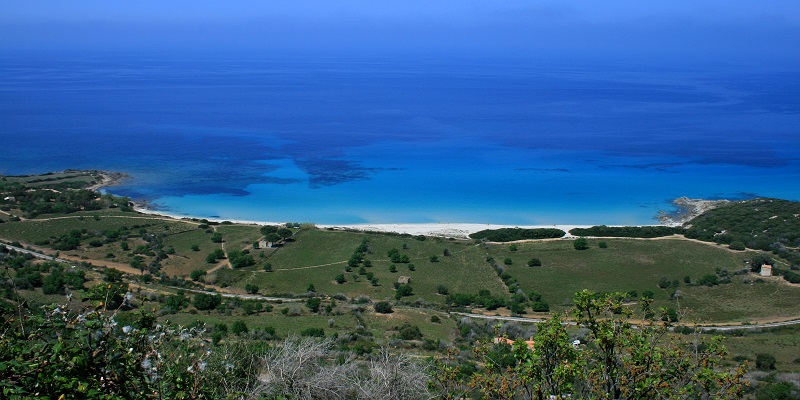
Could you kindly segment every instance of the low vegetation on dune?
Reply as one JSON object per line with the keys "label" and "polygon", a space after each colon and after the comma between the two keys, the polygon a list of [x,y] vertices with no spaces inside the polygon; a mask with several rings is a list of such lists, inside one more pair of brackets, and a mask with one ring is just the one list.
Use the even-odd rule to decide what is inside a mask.
{"label": "low vegetation on dune", "polygon": [[[68,396],[98,398],[546,398],[565,394],[578,398],[778,398],[798,395],[790,373],[800,371],[800,348],[796,343],[797,326],[748,329],[765,320],[790,320],[800,313],[800,287],[793,284],[798,262],[792,255],[798,245],[793,229],[796,203],[768,199],[737,203],[704,213],[685,227],[595,227],[567,233],[556,229],[503,229],[476,233],[471,240],[381,233],[316,229],[312,224],[291,223],[279,226],[244,225],[200,219],[177,219],[134,213],[127,199],[97,194],[88,188],[105,178],[94,172],[75,171],[37,176],[0,178],[0,264],[3,268],[0,355],[0,388],[6,397]],[[725,341],[697,323],[736,326]],[[773,265],[778,277],[759,275],[763,264]]]}

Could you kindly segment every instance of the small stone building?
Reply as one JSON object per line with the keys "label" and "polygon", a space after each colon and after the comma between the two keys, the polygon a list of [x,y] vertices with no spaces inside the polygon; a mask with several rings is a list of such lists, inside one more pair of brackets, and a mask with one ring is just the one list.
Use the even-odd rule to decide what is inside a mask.
{"label": "small stone building", "polygon": [[772,276],[772,266],[770,265],[765,265],[762,265],[760,272],[760,276]]}

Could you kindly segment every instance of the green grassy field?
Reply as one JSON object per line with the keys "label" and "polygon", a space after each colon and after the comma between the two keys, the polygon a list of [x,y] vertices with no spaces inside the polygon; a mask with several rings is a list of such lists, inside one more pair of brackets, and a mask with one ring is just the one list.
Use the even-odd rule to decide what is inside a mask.
{"label": "green grassy field", "polygon": [[[476,292],[481,289],[488,289],[497,294],[503,294],[506,290],[491,268],[485,263],[483,251],[471,243],[429,239],[425,241],[418,241],[408,237],[357,233],[311,230],[298,233],[294,241],[277,250],[265,260],[273,265],[273,272],[263,272],[261,264],[246,270],[225,272],[234,275],[235,286],[242,287],[246,284],[254,284],[260,287],[263,293],[303,293],[308,284],[313,284],[318,292],[329,294],[343,293],[349,297],[366,295],[374,299],[392,299],[394,295],[394,284],[400,276],[408,276],[415,294],[407,298],[413,300],[420,298],[430,302],[441,302],[443,297],[435,292],[438,285],[443,285],[452,291]],[[378,280],[379,286],[373,286],[365,276],[358,274],[358,267],[346,272],[347,261],[365,237],[369,239],[369,251],[365,256],[373,265],[364,270],[373,274]],[[396,272],[390,272],[391,263],[386,254],[392,247],[409,256],[410,263],[395,263]],[[342,284],[336,283],[335,277],[342,273],[347,281]],[[430,255],[438,255],[439,262],[430,262]],[[451,255],[447,257],[442,255],[446,247]],[[414,271],[410,271],[409,264],[414,264]]]}
{"label": "green grassy field", "polygon": [[[157,217],[135,215],[113,212],[109,213],[97,212],[78,213],[68,216],[49,219],[41,218],[0,224],[0,238],[8,240],[18,240],[28,242],[34,242],[46,240],[66,234],[75,229],[99,233],[109,230],[116,230],[122,227],[132,228],[137,225],[144,228],[151,233],[169,233],[195,229],[197,225],[177,220],[167,220]],[[100,219],[94,219],[95,215]]]}
{"label": "green grassy field", "polygon": [[800,327],[795,326],[770,329],[766,332],[745,332],[741,334],[726,334],[724,343],[730,353],[730,359],[739,356],[749,359],[751,370],[755,370],[755,355],[762,353],[773,355],[776,359],[776,369],[783,372],[800,372]]}
{"label": "green grassy field", "polygon": [[252,225],[217,225],[215,228],[218,233],[222,234],[226,246],[226,250],[241,250],[246,247],[251,246],[253,242],[257,240],[262,236],[259,231],[259,227]]}
{"label": "green grassy field", "polygon": [[[574,293],[584,289],[607,292],[636,290],[640,294],[645,290],[652,290],[657,306],[681,307],[688,312],[688,317],[714,321],[733,320],[744,321],[750,318],[769,316],[777,317],[797,314],[800,310],[800,288],[788,285],[779,280],[770,280],[761,284],[744,284],[741,276],[735,276],[730,284],[711,287],[686,285],[683,280],[688,275],[694,283],[703,275],[714,274],[719,267],[732,273],[745,267],[745,261],[752,257],[754,253],[729,251],[719,246],[677,239],[646,240],[615,239],[606,241],[608,248],[598,248],[596,240],[590,240],[590,249],[581,251],[575,250],[572,241],[565,240],[525,243],[517,244],[518,251],[509,251],[509,245],[486,245],[487,250],[501,266],[505,258],[511,258],[512,266],[504,265],[506,271],[519,281],[521,288],[526,292],[534,290],[542,294],[552,308],[563,309],[570,305]],[[662,278],[680,282],[677,288],[661,289],[657,285]],[[527,261],[536,257],[542,261],[542,267],[527,267]],[[679,304],[670,297],[675,289],[684,292]],[[769,301],[752,300],[770,298],[770,293],[779,294]],[[752,280],[756,277],[749,275],[743,277]]]}
{"label": "green grassy field", "polygon": [[[442,303],[444,296],[437,294],[437,287],[444,286],[451,292],[476,293],[484,288],[496,295],[509,296],[507,289],[485,257],[490,256],[517,280],[523,292],[538,291],[555,311],[570,307],[574,293],[584,289],[599,291],[653,291],[657,306],[680,308],[690,320],[744,322],[757,320],[788,318],[800,314],[800,288],[775,277],[759,281],[754,275],[732,276],[731,283],[712,287],[684,284],[687,275],[693,283],[701,277],[723,269],[732,273],[742,269],[754,253],[730,251],[720,246],[677,239],[645,240],[623,239],[606,239],[609,248],[599,248],[596,240],[590,240],[590,249],[582,251],[574,250],[572,241],[563,240],[517,243],[517,251],[511,251],[508,244],[476,244],[471,241],[457,241],[433,238],[421,241],[409,236],[305,229],[297,232],[291,241],[277,249],[250,249],[257,265],[242,270],[222,272],[228,285],[242,291],[247,284],[258,285],[262,294],[303,294],[309,284],[313,284],[317,292],[330,295],[340,293],[352,298],[363,294],[375,300],[394,299],[394,284],[400,276],[409,276],[413,294],[403,300]],[[170,275],[187,275],[194,269],[209,269],[216,265],[205,263],[205,256],[222,245],[210,241],[211,234],[197,227],[198,223],[178,220],[168,221],[150,216],[125,214],[113,209],[52,219],[40,219],[0,224],[0,238],[31,243],[63,235],[76,228],[98,233],[124,226],[162,235],[164,247],[173,247],[176,253],[162,261],[163,271]],[[226,250],[246,248],[261,237],[257,225],[222,225],[213,227],[224,236]],[[67,252],[86,259],[104,259],[109,252],[114,254],[113,262],[130,263],[131,253],[121,251],[118,241],[95,248],[84,245],[80,249]],[[347,272],[347,261],[366,237],[369,251],[363,256],[373,264],[364,270],[378,279],[375,287],[356,267]],[[386,254],[391,248],[408,257],[410,263],[392,263]],[[678,282],[680,286],[661,289],[657,285],[662,278]],[[527,267],[527,261],[533,258],[541,259],[542,267]],[[128,238],[131,248],[144,243],[140,238]],[[671,297],[676,288],[683,293],[679,302]],[[339,285],[334,279],[341,273],[347,281]],[[272,264],[273,272],[264,272],[265,263]],[[506,258],[511,259],[512,265],[503,265]],[[195,244],[201,248],[198,252],[190,249]],[[430,256],[436,256],[439,262],[431,262]],[[392,264],[397,272],[389,272]]]}

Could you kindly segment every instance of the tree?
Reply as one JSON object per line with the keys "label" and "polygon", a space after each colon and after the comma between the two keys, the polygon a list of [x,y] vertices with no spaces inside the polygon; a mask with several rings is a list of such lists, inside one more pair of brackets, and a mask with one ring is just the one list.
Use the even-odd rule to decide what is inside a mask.
{"label": "tree", "polygon": [[223,242],[223,237],[221,233],[215,232],[214,232],[211,237],[211,241],[215,243],[219,243]]}
{"label": "tree", "polygon": [[281,238],[278,234],[273,232],[274,233],[270,233],[265,236],[266,241],[275,244],[273,243],[277,243]]}
{"label": "tree", "polygon": [[259,289],[260,288],[256,285],[252,284],[246,284],[245,287],[246,292],[250,294],[254,294],[258,293]]}
{"label": "tree", "polygon": [[666,289],[670,287],[671,286],[671,282],[667,277],[663,277],[659,280],[658,287],[662,289]]}
{"label": "tree", "polygon": [[531,304],[532,311],[537,312],[548,312],[550,311],[549,304],[546,302],[540,301],[536,301]]}
{"label": "tree", "polygon": [[507,257],[508,258],[505,258],[503,262],[504,262],[505,265],[511,265],[513,264],[513,260],[512,259]]}
{"label": "tree", "polygon": [[173,312],[179,312],[189,304],[189,300],[186,296],[184,291],[178,291],[178,293],[173,295],[167,296],[163,303],[166,308]]}
{"label": "tree", "polygon": [[542,263],[540,259],[536,258],[531,258],[527,263],[528,266],[531,267],[537,267],[542,266]]}
{"label": "tree", "polygon": [[308,309],[312,312],[315,313],[319,312],[321,301],[319,298],[315,297],[312,297],[308,298],[305,304]]}
{"label": "tree", "polygon": [[228,252],[228,258],[233,268],[237,269],[255,265],[255,261],[252,256],[244,251],[240,250],[232,250]]}
{"label": "tree", "polygon": [[65,282],[63,268],[59,266],[51,270],[50,274],[44,277],[42,281],[42,290],[44,294],[64,294],[65,292],[64,288]]}
{"label": "tree", "polygon": [[265,236],[271,233],[273,233],[277,232],[278,228],[277,226],[267,225],[266,226],[262,226],[260,229],[260,233]]}
{"label": "tree", "polygon": [[276,232],[281,238],[286,239],[292,236],[293,234],[292,230],[287,228],[281,228],[276,231]]}
{"label": "tree", "polygon": [[240,335],[244,334],[248,332],[248,328],[245,322],[241,320],[236,320],[231,326],[231,332],[236,335]]}
{"label": "tree", "polygon": [[511,244],[509,247],[509,251],[514,252],[518,250],[518,246],[515,244]]}
{"label": "tree", "polygon": [[382,302],[377,302],[374,306],[375,312],[384,314],[388,314],[393,312],[393,310],[391,304],[385,301],[380,301]]}
{"label": "tree", "polygon": [[201,269],[194,269],[190,274],[190,278],[194,281],[199,281],[202,277],[206,275],[206,271]]}
{"label": "tree", "polygon": [[222,301],[221,295],[217,294],[213,295],[202,293],[198,293],[194,295],[193,304],[197,309],[202,311],[215,309]]}
{"label": "tree", "polygon": [[400,299],[400,298],[413,295],[413,288],[409,285],[402,284],[397,287],[395,297],[396,299]]}
{"label": "tree", "polygon": [[721,338],[716,338],[702,348],[686,346],[667,334],[670,324],[657,321],[649,317],[651,300],[641,299],[641,322],[637,326],[632,323],[633,311],[624,306],[625,294],[617,293],[602,295],[585,290],[575,295],[575,306],[572,315],[576,322],[589,330],[589,344],[584,351],[588,357],[586,368],[588,375],[597,378],[588,380],[589,386],[585,397],[636,398],[670,398],[678,396],[693,398],[740,398],[743,394],[743,386],[740,380],[746,371],[741,365],[732,372],[721,370],[721,363],[726,352],[720,343]]}
{"label": "tree", "polygon": [[576,239],[573,243],[574,248],[577,250],[587,250],[589,247],[588,242],[586,238],[581,237],[581,238]]}
{"label": "tree", "polygon": [[342,274],[338,274],[335,278],[335,280],[337,283],[338,284],[342,284],[346,282],[345,276]]}
{"label": "tree", "polygon": [[434,255],[432,255],[429,257],[429,261],[433,263],[437,262],[439,261],[438,256]]}

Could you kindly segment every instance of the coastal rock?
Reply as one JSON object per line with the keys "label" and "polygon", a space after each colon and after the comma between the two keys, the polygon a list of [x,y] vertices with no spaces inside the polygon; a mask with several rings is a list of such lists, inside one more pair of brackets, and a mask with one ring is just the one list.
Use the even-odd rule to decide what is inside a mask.
{"label": "coastal rock", "polygon": [[657,217],[663,225],[676,226],[683,225],[707,211],[731,202],[728,200],[718,200],[692,199],[684,196],[676,199],[673,202],[677,209],[673,212],[659,211]]}

